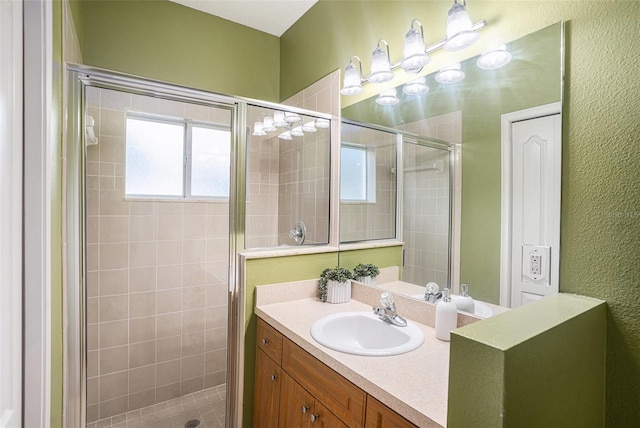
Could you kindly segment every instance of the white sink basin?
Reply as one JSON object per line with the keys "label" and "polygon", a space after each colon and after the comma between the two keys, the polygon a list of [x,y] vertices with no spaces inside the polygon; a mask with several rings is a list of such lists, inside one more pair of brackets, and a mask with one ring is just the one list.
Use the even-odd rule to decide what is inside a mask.
{"label": "white sink basin", "polygon": [[379,319],[377,315],[367,312],[342,312],[323,317],[312,324],[311,331],[312,337],[319,343],[329,348],[345,353],[369,356],[385,356],[401,354],[411,351],[419,347],[424,342],[424,335],[420,328],[409,321],[407,327],[398,327]]}

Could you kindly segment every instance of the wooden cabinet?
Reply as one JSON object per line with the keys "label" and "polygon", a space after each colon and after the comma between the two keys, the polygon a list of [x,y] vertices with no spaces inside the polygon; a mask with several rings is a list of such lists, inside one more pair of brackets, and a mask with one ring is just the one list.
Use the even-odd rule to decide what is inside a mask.
{"label": "wooden cabinet", "polygon": [[281,366],[274,361],[262,350],[258,348],[256,359],[256,372],[254,396],[253,426],[257,428],[274,428],[278,427],[282,376]]}
{"label": "wooden cabinet", "polygon": [[366,419],[365,428],[416,428],[418,427],[371,396],[367,396],[366,415]]}
{"label": "wooden cabinet", "polygon": [[280,409],[280,423],[282,427],[296,427],[317,428],[321,427],[342,428],[348,428],[348,426],[332,413],[324,406],[312,395],[290,376],[285,372],[282,379]]}
{"label": "wooden cabinet", "polygon": [[256,371],[254,398],[253,427],[258,428],[282,427],[331,428],[386,427],[415,427],[414,425],[372,397],[291,341],[261,319],[258,320]]}

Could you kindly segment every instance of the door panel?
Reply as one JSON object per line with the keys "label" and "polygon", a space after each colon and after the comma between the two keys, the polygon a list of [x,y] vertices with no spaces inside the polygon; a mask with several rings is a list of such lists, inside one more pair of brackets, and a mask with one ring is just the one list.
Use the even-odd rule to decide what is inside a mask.
{"label": "door panel", "polygon": [[511,255],[511,307],[515,307],[558,291],[557,275],[558,267],[559,217],[560,203],[561,121],[560,114],[516,122],[512,123],[512,193],[511,208],[512,218]]}

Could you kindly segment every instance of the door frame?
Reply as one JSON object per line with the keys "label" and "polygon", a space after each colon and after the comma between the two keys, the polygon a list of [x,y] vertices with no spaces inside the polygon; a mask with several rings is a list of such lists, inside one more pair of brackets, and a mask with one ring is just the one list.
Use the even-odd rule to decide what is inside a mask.
{"label": "door frame", "polygon": [[55,171],[50,149],[55,143],[55,122],[53,98],[53,6],[51,1],[35,0],[21,2],[23,6],[24,53],[23,100],[24,123],[23,210],[23,333],[23,367],[29,370],[23,370],[23,426],[49,426],[51,413],[51,285],[52,281],[51,244],[52,175]]}
{"label": "door frame", "polygon": [[[510,278],[512,266],[511,258],[512,220],[511,206],[512,202],[512,165],[511,161],[512,153],[512,123],[557,114],[562,115],[562,102],[552,103],[512,112],[501,115],[501,243],[500,266],[500,306],[511,307],[511,283]],[[551,258],[551,266],[553,266],[551,274],[552,287],[557,292],[559,288],[559,259],[560,237],[560,209],[555,216],[553,228],[557,231],[553,239]],[[557,165],[561,169],[561,158]],[[556,173],[561,174],[561,170]]]}

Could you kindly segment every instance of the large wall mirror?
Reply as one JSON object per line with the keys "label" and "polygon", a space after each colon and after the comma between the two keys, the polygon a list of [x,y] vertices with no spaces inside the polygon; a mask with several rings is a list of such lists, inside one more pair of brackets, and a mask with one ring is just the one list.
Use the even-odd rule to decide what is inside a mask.
{"label": "large wall mirror", "polygon": [[[430,88],[424,95],[407,95],[401,86],[395,89],[400,102],[393,106],[378,105],[375,96],[342,109],[342,117],[349,121],[372,124],[408,134],[418,139],[449,142],[453,153],[455,173],[438,175],[438,165],[448,167],[445,153],[433,152],[423,156],[425,165],[410,165],[414,167],[433,167],[434,180],[450,178],[448,195],[452,200],[448,228],[453,248],[448,252],[451,276],[472,284],[472,297],[495,305],[500,302],[501,202],[501,115],[561,101],[564,56],[563,23],[558,23],[511,42],[505,46],[512,56],[511,61],[498,69],[482,69],[477,66],[477,56],[461,62],[460,69],[465,75],[461,82],[448,84],[437,82],[435,74],[425,76],[424,82]],[[405,211],[420,195],[408,195],[404,189],[397,189],[405,195],[400,210]],[[429,277],[402,278],[422,286],[428,281],[446,281],[441,277]],[[407,138],[402,151],[416,150],[407,146],[414,143]],[[414,244],[425,249],[432,244],[425,242]],[[400,187],[404,180],[398,180]],[[459,185],[458,194],[454,189]]]}

